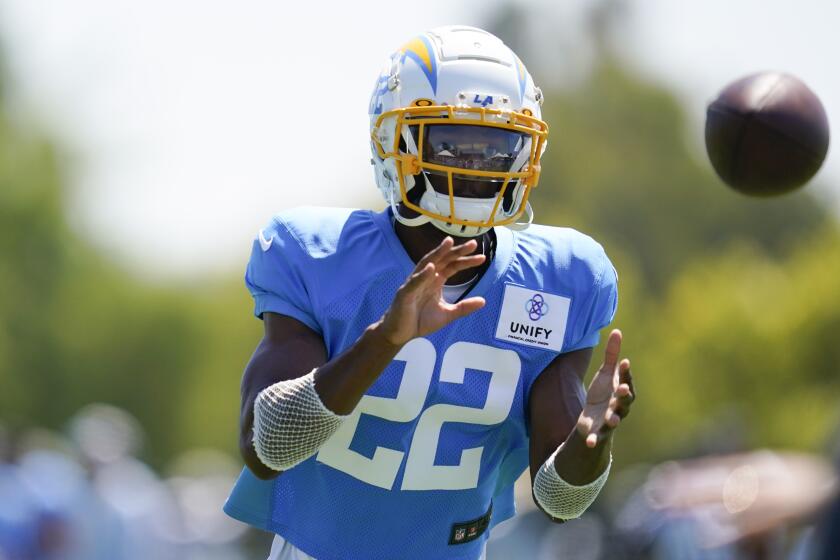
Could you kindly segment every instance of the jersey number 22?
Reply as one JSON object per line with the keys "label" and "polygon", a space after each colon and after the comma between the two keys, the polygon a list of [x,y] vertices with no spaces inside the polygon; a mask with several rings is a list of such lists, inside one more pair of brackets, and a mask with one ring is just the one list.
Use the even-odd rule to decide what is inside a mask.
{"label": "jersey number 22", "polygon": [[468,342],[456,342],[444,352],[440,373],[440,382],[463,383],[466,368],[489,372],[491,376],[485,405],[481,409],[447,404],[435,404],[423,410],[423,406],[431,383],[437,353],[431,342],[423,338],[416,338],[405,345],[395,359],[406,363],[397,395],[393,398],[365,395],[339,429],[320,449],[317,460],[369,484],[391,490],[406,452],[377,446],[371,459],[350,449],[361,415],[369,414],[394,422],[410,422],[420,417],[413,435],[401,486],[401,490],[457,490],[475,488],[478,482],[483,447],[464,449],[458,465],[434,465],[442,427],[445,422],[458,422],[485,425],[498,424],[506,419],[511,409],[521,370],[521,360],[516,352]]}

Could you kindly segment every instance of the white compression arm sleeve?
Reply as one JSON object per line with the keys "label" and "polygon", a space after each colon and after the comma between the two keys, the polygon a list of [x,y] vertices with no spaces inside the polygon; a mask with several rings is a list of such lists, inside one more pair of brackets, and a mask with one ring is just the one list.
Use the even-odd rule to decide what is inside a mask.
{"label": "white compression arm sleeve", "polygon": [[534,480],[534,494],[535,498],[544,511],[556,518],[565,520],[577,518],[592,504],[607,480],[612,461],[612,457],[603,473],[595,481],[583,486],[573,486],[562,479],[558,474],[554,465],[555,457],[563,446],[562,443],[540,468]]}
{"label": "white compression arm sleeve", "polygon": [[347,416],[340,416],[327,409],[314,388],[314,371],[300,378],[278,382],[262,390],[254,401],[253,443],[258,458],[268,467],[275,470],[287,470],[313,455],[338,428]]}

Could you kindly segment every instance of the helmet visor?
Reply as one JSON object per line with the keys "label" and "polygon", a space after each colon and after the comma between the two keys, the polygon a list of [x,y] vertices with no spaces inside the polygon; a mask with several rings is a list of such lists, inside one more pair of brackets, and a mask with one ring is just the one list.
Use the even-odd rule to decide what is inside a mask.
{"label": "helmet visor", "polygon": [[494,172],[510,172],[512,166],[523,149],[530,149],[530,137],[523,133],[502,128],[488,126],[459,124],[455,125],[441,124],[425,125],[422,146],[422,161],[430,163],[463,169]]}

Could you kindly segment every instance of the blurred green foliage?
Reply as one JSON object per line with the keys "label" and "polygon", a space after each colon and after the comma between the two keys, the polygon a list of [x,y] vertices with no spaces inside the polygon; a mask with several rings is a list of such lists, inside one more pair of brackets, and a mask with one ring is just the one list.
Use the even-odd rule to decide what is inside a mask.
{"label": "blurred green foliage", "polygon": [[163,286],[141,282],[98,254],[67,225],[64,200],[65,191],[58,158],[49,143],[14,125],[4,113],[0,118],[0,335],[0,420],[18,429],[37,425],[60,429],[69,417],[87,402],[105,401],[123,407],[138,417],[147,432],[147,458],[159,466],[182,450],[202,444],[235,450],[239,373],[259,335],[261,326],[249,315],[250,299],[239,281],[212,281],[198,291],[180,286]]}
{"label": "blurred green foliage", "polygon": [[[545,117],[552,127],[542,182],[532,198],[540,222],[579,228],[602,242],[621,273],[620,308],[616,323],[625,331],[625,353],[633,359],[639,400],[617,439],[617,460],[623,464],[691,453],[702,445],[722,447],[734,433],[746,444],[817,448],[836,419],[840,347],[835,338],[840,326],[840,229],[807,191],[772,200],[750,200],[725,189],[689,148],[690,123],[672,94],[639,78],[604,50],[586,80],[574,89],[546,92]],[[240,372],[261,335],[261,324],[251,316],[251,301],[239,278],[211,280],[202,288],[141,282],[96,252],[67,225],[64,182],[59,158],[48,141],[14,124],[5,113],[0,116],[0,419],[16,427],[39,425],[58,428],[82,405],[98,400],[116,404],[136,415],[147,431],[146,458],[160,467],[180,451],[204,444],[236,453]]]}

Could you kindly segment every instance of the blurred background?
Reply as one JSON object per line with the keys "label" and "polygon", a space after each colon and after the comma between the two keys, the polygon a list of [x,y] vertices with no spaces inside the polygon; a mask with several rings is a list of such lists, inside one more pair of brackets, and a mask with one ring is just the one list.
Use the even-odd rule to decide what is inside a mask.
{"label": "blurred background", "polygon": [[252,238],[274,211],[303,204],[382,208],[369,165],[367,100],[384,57],[412,36],[432,26],[462,22],[492,30],[519,54],[545,93],[544,117],[552,128],[541,183],[532,198],[539,223],[573,226],[601,241],[620,272],[620,305],[615,324],[625,330],[625,353],[632,358],[640,399],[615,440],[613,476],[592,510],[578,521],[552,526],[534,509],[526,483],[519,488],[519,516],[494,530],[487,558],[838,558],[825,550],[840,531],[840,508],[831,505],[840,423],[840,159],[832,147],[823,169],[805,190],[773,200],[748,199],[725,188],[713,174],[701,146],[705,105],[728,81],[758,70],[783,70],[801,77],[823,101],[831,123],[840,123],[840,74],[836,70],[840,5],[818,0],[786,1],[473,1],[394,5],[361,0],[339,4],[205,1],[0,0],[0,560],[43,558],[265,558],[271,537],[224,518],[220,508],[242,463],[236,450],[240,375],[262,332],[242,280]]}

